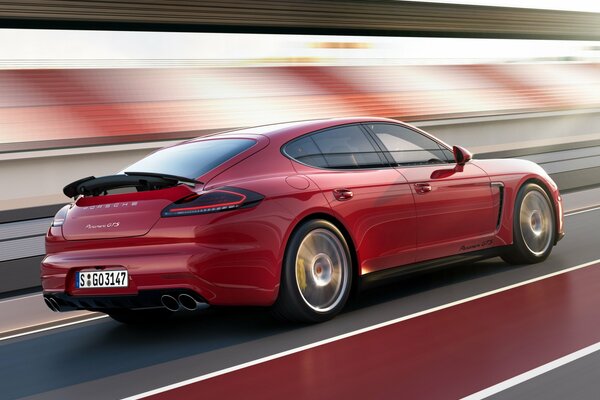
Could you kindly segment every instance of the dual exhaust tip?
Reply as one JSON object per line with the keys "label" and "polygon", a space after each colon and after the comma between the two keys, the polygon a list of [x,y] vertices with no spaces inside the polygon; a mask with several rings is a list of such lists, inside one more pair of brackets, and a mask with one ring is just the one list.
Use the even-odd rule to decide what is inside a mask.
{"label": "dual exhaust tip", "polygon": [[[170,295],[163,295],[161,298],[161,302],[164,307],[171,311],[175,312],[181,310],[182,308],[186,310],[193,311],[199,309],[208,307],[209,306],[205,303],[197,301],[195,298],[188,294],[181,294],[177,297]],[[44,301],[48,308],[55,312],[60,312],[60,306],[56,300],[52,297],[48,297],[44,296]]]}
{"label": "dual exhaust tip", "polygon": [[54,312],[60,312],[60,307],[58,303],[54,298],[50,297],[44,297],[44,300],[47,306]]}
{"label": "dual exhaust tip", "polygon": [[177,298],[171,295],[163,295],[161,298],[161,302],[164,307],[173,312],[176,312],[182,309],[193,311],[198,309],[205,308],[208,306],[206,303],[198,302],[195,298],[188,294],[180,294]]}

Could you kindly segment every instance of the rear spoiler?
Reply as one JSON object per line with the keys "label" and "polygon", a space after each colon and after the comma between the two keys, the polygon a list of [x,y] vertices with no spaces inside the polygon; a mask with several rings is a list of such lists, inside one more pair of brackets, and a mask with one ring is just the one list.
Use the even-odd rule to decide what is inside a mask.
{"label": "rear spoiler", "polygon": [[176,186],[180,181],[175,178],[171,178],[155,176],[135,176],[119,174],[120,175],[114,175],[99,177],[90,176],[73,182],[67,185],[63,188],[63,192],[67,197],[74,198],[79,195],[90,196],[97,196],[109,190],[119,188],[134,187],[139,191],[153,190]]}

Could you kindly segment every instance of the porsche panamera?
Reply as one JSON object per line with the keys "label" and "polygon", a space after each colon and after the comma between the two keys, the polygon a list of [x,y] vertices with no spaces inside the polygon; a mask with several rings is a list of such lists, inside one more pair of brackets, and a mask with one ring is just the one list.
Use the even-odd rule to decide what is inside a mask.
{"label": "porsche panamera", "polygon": [[46,255],[40,266],[45,303],[54,311],[84,310],[100,311],[124,323],[162,320],[179,311],[209,306],[270,306],[276,316],[296,322],[320,322],[338,315],[352,292],[375,282],[424,268],[498,256],[515,265],[543,261],[564,234],[562,203],[557,186],[541,167],[529,161],[516,159],[478,160],[460,146],[451,147],[420,129],[395,120],[379,118],[345,118],[304,121],[247,128],[196,138],[157,151],[112,176],[82,178],[65,186],[63,193],[74,200],[57,213],[46,236]]}

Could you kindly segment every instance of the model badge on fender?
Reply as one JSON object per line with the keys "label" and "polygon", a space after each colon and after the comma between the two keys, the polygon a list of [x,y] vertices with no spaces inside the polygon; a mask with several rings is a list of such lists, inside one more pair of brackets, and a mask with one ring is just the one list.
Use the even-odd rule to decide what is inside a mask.
{"label": "model badge on fender", "polygon": [[471,245],[464,245],[460,247],[460,251],[474,250],[480,248],[492,245],[493,244],[493,240],[491,238],[490,240],[486,240],[480,243],[476,243]]}

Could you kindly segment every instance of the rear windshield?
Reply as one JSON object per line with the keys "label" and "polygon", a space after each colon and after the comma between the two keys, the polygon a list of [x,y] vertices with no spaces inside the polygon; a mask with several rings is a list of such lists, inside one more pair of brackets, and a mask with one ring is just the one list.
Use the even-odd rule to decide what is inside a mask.
{"label": "rear windshield", "polygon": [[214,139],[187,143],[166,148],[153,153],[123,170],[123,172],[145,172],[166,174],[195,179],[251,147],[256,141],[249,139]]}

